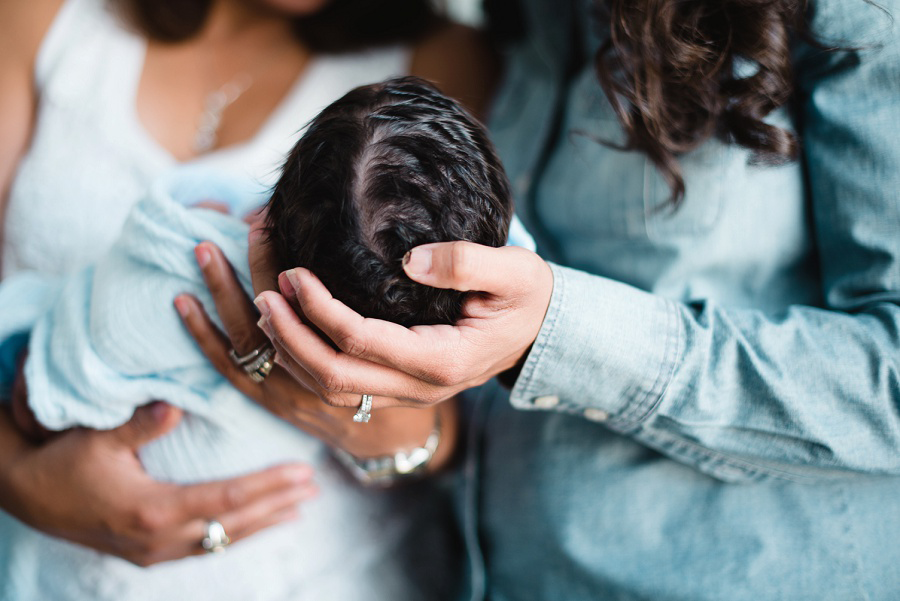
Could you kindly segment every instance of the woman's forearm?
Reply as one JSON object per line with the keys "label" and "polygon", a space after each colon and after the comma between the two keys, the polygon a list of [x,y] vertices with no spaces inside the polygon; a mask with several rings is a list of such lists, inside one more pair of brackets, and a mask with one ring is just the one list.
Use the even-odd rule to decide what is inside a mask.
{"label": "woman's forearm", "polygon": [[433,434],[437,432],[439,443],[428,465],[428,471],[435,471],[448,463],[456,448],[458,425],[458,409],[456,398],[435,406],[424,409],[400,407],[387,408],[373,412],[371,422],[364,424],[354,423],[348,419],[347,410],[341,409],[347,422],[344,439],[336,443],[338,447],[360,459],[386,456],[422,447]]}

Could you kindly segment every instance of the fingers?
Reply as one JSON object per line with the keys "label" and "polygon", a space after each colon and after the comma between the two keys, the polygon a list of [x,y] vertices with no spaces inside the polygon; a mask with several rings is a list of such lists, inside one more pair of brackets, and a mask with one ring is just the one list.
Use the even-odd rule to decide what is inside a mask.
{"label": "fingers", "polygon": [[[361,393],[376,395],[375,406],[382,407],[397,404],[397,400],[404,400],[412,404],[433,403],[450,396],[445,390],[436,395],[437,390],[426,382],[390,367],[337,351],[329,345],[314,331],[300,320],[281,295],[271,292],[265,292],[257,300],[269,315],[264,327],[279,354],[279,362],[298,379],[329,404],[339,407],[352,407],[359,404]],[[313,382],[308,382],[308,376],[312,376]]]}
{"label": "fingers", "polygon": [[215,211],[224,214],[231,214],[230,206],[226,203],[213,200],[204,200],[191,205],[195,208],[203,208]]}
{"label": "fingers", "polygon": [[[313,498],[318,491],[309,478],[313,471],[306,466],[282,466],[251,475],[226,481],[178,487],[173,485],[162,499],[158,499],[139,512],[138,532],[148,535],[139,538],[140,542],[123,555],[138,565],[144,566],[189,555],[199,555],[206,552],[201,545],[209,520],[214,519],[222,524],[231,542],[236,542],[268,527],[296,518],[298,503]],[[232,509],[223,512],[224,506]]]}
{"label": "fingers", "polygon": [[204,241],[195,248],[195,254],[206,284],[210,291],[218,314],[223,324],[227,336],[236,351],[241,354],[247,353],[265,342],[265,338],[256,325],[258,317],[256,309],[240,284],[230,264],[216,245]]}
{"label": "fingers", "polygon": [[186,486],[178,490],[173,498],[176,514],[176,521],[184,523],[194,520],[207,520],[213,517],[241,512],[258,503],[276,503],[287,498],[302,498],[309,493],[313,471],[309,466],[294,464],[276,467],[233,479]]}
{"label": "fingers", "polygon": [[[401,370],[424,379],[433,369],[435,362],[453,360],[451,354],[459,339],[459,331],[449,326],[435,326],[424,329],[409,329],[391,322],[363,317],[332,296],[319,279],[307,269],[297,268],[289,271],[279,280],[280,284],[290,283],[290,291],[284,290],[288,295],[293,291],[302,314],[344,352],[349,355]],[[289,314],[280,312],[275,318],[269,320],[272,328],[282,339],[282,343],[294,355],[297,348],[288,341],[293,322],[300,323],[299,319],[291,319]]]}
{"label": "fingers", "polygon": [[102,434],[114,437],[125,446],[136,451],[140,447],[172,430],[178,423],[182,416],[182,411],[163,402],[157,401],[136,409],[131,419],[126,423],[119,427]]}
{"label": "fingers", "polygon": [[201,519],[194,519],[184,524],[172,538],[183,541],[187,545],[189,554],[196,555],[208,552],[201,547],[201,541],[205,537],[208,521],[213,518],[221,523],[232,544],[248,537],[266,528],[296,519],[299,515],[298,504],[316,497],[319,490],[311,483],[306,486],[290,489],[279,493],[266,496],[237,510],[220,515],[214,515]]}
{"label": "fingers", "polygon": [[462,241],[421,245],[411,250],[404,259],[404,270],[411,279],[428,286],[465,291],[479,291],[493,294],[506,295],[521,288],[530,281],[538,262],[544,263],[535,253],[519,247],[505,247],[495,248]]}
{"label": "fingers", "polygon": [[213,367],[241,392],[247,396],[256,399],[259,395],[259,385],[251,380],[247,373],[232,360],[230,355],[231,343],[211,320],[197,299],[188,295],[181,295],[175,299],[175,304],[183,323]]}
{"label": "fingers", "polygon": [[28,403],[27,394],[27,387],[24,374],[20,366],[18,373],[12,387],[10,405],[10,409],[13,421],[19,431],[33,442],[41,442],[46,440],[52,435],[37,419]]}
{"label": "fingers", "polygon": [[264,291],[277,289],[277,280],[279,269],[266,233],[264,216],[261,216],[259,221],[255,222],[251,228],[248,238],[249,246],[249,262],[253,287],[256,296]]}
{"label": "fingers", "polygon": [[218,520],[222,523],[233,542],[249,536],[254,533],[264,528],[296,516],[298,504],[316,497],[318,493],[317,487],[310,482],[307,486],[293,488],[276,494],[268,495],[238,510],[219,516]]}

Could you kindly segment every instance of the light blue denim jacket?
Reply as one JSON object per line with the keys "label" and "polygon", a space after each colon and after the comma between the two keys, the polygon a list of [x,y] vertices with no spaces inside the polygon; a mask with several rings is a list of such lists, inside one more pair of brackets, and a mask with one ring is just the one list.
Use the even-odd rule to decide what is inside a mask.
{"label": "light blue denim jacket", "polygon": [[[492,131],[514,185],[520,215],[553,265],[554,291],[545,321],[511,394],[492,383],[470,394],[474,422],[466,471],[465,522],[473,564],[472,597],[500,601],[592,599],[705,600],[900,599],[900,334],[900,32],[884,11],[861,0],[820,0],[811,2],[812,27],[819,40],[849,48],[828,54],[798,42],[794,53],[799,87],[795,106],[771,115],[770,121],[792,127],[802,136],[802,160],[776,169],[748,165],[748,151],[712,140],[681,160],[688,192],[677,212],[655,210],[670,194],[665,182],[644,155],[596,143],[623,141],[623,134],[588,62],[572,62],[577,39],[590,57],[600,43],[590,17],[589,1],[524,0],[527,37],[511,46],[505,84],[493,110]],[[877,0],[895,18],[900,18],[900,0]]]}

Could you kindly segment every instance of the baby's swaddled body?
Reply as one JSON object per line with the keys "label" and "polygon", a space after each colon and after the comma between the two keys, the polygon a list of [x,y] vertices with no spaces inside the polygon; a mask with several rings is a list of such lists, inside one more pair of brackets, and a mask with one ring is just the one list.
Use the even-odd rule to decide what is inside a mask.
{"label": "baby's swaddled body", "polygon": [[[40,423],[53,430],[82,425],[105,430],[127,422],[136,406],[158,398],[185,409],[185,417],[174,431],[141,449],[140,457],[148,472],[157,479],[186,483],[233,476],[287,461],[302,461],[314,466],[320,497],[303,505],[301,519],[266,530],[224,552],[143,568],[36,532],[5,515],[0,516],[0,564],[17,599],[91,600],[226,599],[421,599],[420,586],[434,587],[415,579],[435,577],[446,557],[423,555],[447,553],[454,546],[442,538],[441,504],[423,487],[405,487],[399,492],[365,490],[347,479],[321,442],[271,415],[236,391],[213,369],[182,325],[171,301],[181,292],[196,295],[207,308],[213,305],[194,258],[193,247],[204,239],[216,243],[230,260],[243,284],[249,289],[246,240],[247,226],[237,217],[185,206],[185,202],[229,199],[238,211],[260,199],[191,172],[160,180],[131,213],[116,244],[96,265],[57,284],[40,288],[53,308],[33,328],[26,371],[31,406]],[[418,570],[412,554],[427,562],[428,570]]]}

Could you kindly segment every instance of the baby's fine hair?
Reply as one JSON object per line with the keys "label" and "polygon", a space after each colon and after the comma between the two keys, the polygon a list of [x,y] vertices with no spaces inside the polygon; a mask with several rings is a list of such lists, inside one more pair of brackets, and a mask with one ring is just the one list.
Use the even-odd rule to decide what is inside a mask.
{"label": "baby's fine hair", "polygon": [[461,316],[465,293],[420,285],[405,276],[401,259],[413,247],[428,243],[461,240],[497,247],[506,243],[513,207],[506,174],[483,126],[460,106],[421,78],[405,77],[356,88],[327,107],[313,120],[288,157],[267,209],[268,234],[281,269],[301,266],[314,272],[335,297],[362,315],[392,321],[407,326],[456,322]]}

